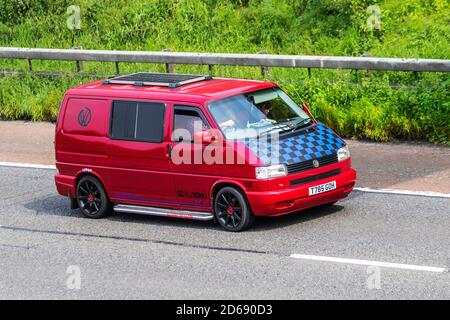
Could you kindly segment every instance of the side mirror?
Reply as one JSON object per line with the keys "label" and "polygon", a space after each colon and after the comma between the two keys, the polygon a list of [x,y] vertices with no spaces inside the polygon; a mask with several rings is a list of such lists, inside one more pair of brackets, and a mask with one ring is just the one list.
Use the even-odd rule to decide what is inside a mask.
{"label": "side mirror", "polygon": [[210,130],[206,130],[202,131],[199,131],[194,133],[194,142],[199,143],[206,144],[210,144],[218,140],[218,138],[216,134],[215,134]]}

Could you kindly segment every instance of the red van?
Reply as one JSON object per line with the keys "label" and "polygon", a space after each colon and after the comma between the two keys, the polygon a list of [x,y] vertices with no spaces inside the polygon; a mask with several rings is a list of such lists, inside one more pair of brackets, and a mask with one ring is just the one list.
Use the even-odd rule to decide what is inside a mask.
{"label": "red van", "polygon": [[138,73],[81,85],[66,92],[61,105],[56,127],[55,149],[57,173],[54,180],[59,194],[70,197],[72,209],[79,208],[87,218],[102,218],[112,211],[203,220],[215,220],[227,231],[240,231],[249,227],[256,216],[279,216],[315,206],[331,205],[347,196],[355,186],[356,172],[351,167],[350,155],[347,145],[337,134],[313,118],[305,104],[299,105],[274,83],[261,81],[215,78],[204,76],[172,74]]}

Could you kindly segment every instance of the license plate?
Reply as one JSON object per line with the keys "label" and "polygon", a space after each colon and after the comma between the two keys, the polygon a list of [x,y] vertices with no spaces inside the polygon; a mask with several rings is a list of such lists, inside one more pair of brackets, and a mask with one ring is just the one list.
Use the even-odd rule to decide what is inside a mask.
{"label": "license plate", "polygon": [[336,189],[336,181],[332,181],[327,183],[315,186],[309,188],[309,196],[318,194],[330,191]]}

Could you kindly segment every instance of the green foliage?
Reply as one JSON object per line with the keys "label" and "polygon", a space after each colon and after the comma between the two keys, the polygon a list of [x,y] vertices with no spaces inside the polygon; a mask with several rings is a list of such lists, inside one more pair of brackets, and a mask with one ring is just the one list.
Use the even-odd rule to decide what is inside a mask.
{"label": "green foliage", "polygon": [[393,139],[426,140],[443,143],[450,143],[450,114],[449,91],[448,83],[442,83],[433,87],[426,85],[418,84],[414,87],[391,88],[390,84],[379,80],[375,82],[370,79],[363,79],[360,85],[356,85],[348,81],[339,81],[331,83],[324,83],[323,80],[314,79],[306,81],[300,86],[286,84],[285,88],[299,102],[302,98],[309,102],[312,111],[318,119],[327,124],[345,136],[353,138],[366,138],[377,141],[388,141]]}
{"label": "green foliage", "polygon": [[0,118],[6,120],[23,119],[37,121],[47,120],[48,121],[54,121],[57,115],[59,104],[66,88],[79,84],[81,79],[74,79],[73,77],[61,78],[56,81],[53,79],[40,76],[39,77],[28,75],[20,76],[9,76],[0,78]]}
{"label": "green foliage", "polygon": [[[91,49],[140,50],[159,51],[168,47],[174,51],[255,53],[265,49],[270,53],[316,55],[337,55],[450,59],[450,6],[448,0],[234,0],[151,0],[135,1],[79,0],[75,2],[67,0],[0,0],[0,46],[67,48],[76,46]],[[272,68],[269,80],[278,82],[299,101],[303,99],[309,102],[313,111],[320,119],[345,136],[383,141],[394,139],[425,139],[436,142],[450,143],[450,80],[447,74],[415,74],[407,72],[352,72],[344,70],[314,70],[311,79],[304,70],[278,69]],[[96,78],[78,76],[57,78],[26,76],[0,76],[0,119],[55,120],[60,99],[66,89],[81,82],[87,82]],[[214,67],[214,74],[218,76],[253,78],[261,78],[259,68]],[[81,9],[81,30],[70,31],[66,26],[67,6],[78,4]],[[34,70],[63,71],[74,71],[74,64],[67,62],[33,61]],[[84,63],[83,70],[109,76],[114,72],[114,66],[109,63]],[[121,64],[121,73],[140,71],[163,71],[165,66],[155,65]],[[369,5],[378,5],[381,10],[381,29],[370,29],[366,23],[372,13],[368,11]],[[0,59],[0,69],[27,69],[27,62]],[[177,72],[205,73],[208,69],[203,66],[175,66]]]}

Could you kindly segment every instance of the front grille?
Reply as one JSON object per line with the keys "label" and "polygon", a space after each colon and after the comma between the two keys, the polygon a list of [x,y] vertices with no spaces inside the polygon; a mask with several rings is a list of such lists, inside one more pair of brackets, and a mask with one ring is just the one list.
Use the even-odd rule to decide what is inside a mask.
{"label": "front grille", "polygon": [[330,171],[316,175],[304,178],[293,180],[290,181],[290,186],[296,186],[307,183],[323,179],[335,176],[341,173],[341,169],[336,169],[331,171]]}
{"label": "front grille", "polygon": [[287,165],[288,174],[294,174],[299,172],[308,170],[316,168],[313,164],[313,160],[317,160],[319,163],[319,167],[322,167],[331,164],[335,163],[338,161],[336,152],[332,154],[327,156],[326,156],[297,163]]}

